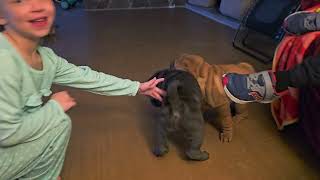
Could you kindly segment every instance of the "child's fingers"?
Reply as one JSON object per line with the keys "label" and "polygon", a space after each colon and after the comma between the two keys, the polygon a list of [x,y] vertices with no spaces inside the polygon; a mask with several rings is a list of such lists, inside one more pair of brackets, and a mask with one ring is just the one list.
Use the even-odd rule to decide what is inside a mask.
{"label": "child's fingers", "polygon": [[161,78],[157,79],[156,78],[152,79],[152,82],[150,83],[150,87],[154,87],[159,83],[164,81],[164,78]]}
{"label": "child's fingers", "polygon": [[166,95],[166,91],[163,90],[159,88],[155,88],[156,93],[157,93],[162,96],[165,96]]}
{"label": "child's fingers", "polygon": [[76,106],[76,102],[74,101],[70,101],[67,106],[68,106],[66,110],[70,110],[72,107]]}
{"label": "child's fingers", "polygon": [[74,102],[76,102],[74,98],[72,97],[70,97],[70,100]]}
{"label": "child's fingers", "polygon": [[75,102],[74,100],[70,102],[74,105],[78,104],[76,102],[76,101]]}
{"label": "child's fingers", "polygon": [[156,79],[154,83],[154,87],[159,83],[164,81],[166,79],[162,78],[158,78],[160,79]]}
{"label": "child's fingers", "polygon": [[71,105],[73,106],[71,107],[75,106],[77,105],[75,104],[77,104],[74,100]]}
{"label": "child's fingers", "polygon": [[155,93],[154,94],[153,92],[152,97],[162,102],[162,98],[159,94]]}
{"label": "child's fingers", "polygon": [[156,80],[157,84],[164,81],[166,79],[162,78],[160,78]]}
{"label": "child's fingers", "polygon": [[148,82],[148,86],[151,87],[157,86],[156,85],[156,80],[158,79],[154,78],[152,79]]}
{"label": "child's fingers", "polygon": [[156,80],[156,78],[154,78],[146,82],[141,83],[140,87],[142,91],[144,91],[148,89],[152,88],[153,85]]}

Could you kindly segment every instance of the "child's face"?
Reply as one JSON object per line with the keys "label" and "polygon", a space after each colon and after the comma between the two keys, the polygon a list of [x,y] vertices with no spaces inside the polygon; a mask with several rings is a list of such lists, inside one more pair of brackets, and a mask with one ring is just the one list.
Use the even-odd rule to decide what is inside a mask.
{"label": "child's face", "polygon": [[9,32],[25,37],[34,39],[38,39],[47,35],[50,31],[55,15],[55,8],[52,0],[0,0],[0,24],[4,25],[5,31]]}

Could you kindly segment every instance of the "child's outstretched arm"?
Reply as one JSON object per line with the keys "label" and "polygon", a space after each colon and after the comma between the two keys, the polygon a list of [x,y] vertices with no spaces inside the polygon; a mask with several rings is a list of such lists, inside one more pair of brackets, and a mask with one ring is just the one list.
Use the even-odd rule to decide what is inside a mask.
{"label": "child's outstretched arm", "polygon": [[161,80],[157,80],[144,83],[141,83],[137,81],[133,81],[128,79],[124,79],[120,78],[100,72],[95,71],[86,66],[77,66],[73,64],[69,63],[64,59],[56,55],[51,50],[50,54],[55,60],[55,64],[56,72],[54,80],[54,83],[62,85],[67,86],[78,88],[91,92],[98,94],[112,96],[125,95],[134,96],[138,93],[151,96],[157,99],[161,99],[162,91],[155,87]]}

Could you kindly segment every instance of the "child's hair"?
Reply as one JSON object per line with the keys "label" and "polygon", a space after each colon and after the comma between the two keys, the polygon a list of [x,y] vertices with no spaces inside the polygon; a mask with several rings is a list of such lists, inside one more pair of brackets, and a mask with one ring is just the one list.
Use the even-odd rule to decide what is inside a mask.
{"label": "child's hair", "polygon": [[54,23],[48,35],[43,38],[42,37],[42,41],[41,44],[44,45],[49,45],[56,41],[56,29],[59,27],[56,25]]}
{"label": "child's hair", "polygon": [[4,29],[4,26],[2,25],[0,25],[0,31],[1,33]]}

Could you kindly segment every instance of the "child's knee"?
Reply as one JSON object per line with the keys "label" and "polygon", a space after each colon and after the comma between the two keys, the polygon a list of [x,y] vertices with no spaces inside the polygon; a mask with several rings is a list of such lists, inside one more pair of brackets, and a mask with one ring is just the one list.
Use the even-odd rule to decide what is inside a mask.
{"label": "child's knee", "polygon": [[72,126],[72,122],[70,118],[67,118],[64,122],[66,129],[68,132],[71,132]]}
{"label": "child's knee", "polygon": [[60,124],[59,126],[61,127],[59,129],[63,130],[61,132],[69,136],[70,136],[72,127],[72,123],[70,118],[65,118]]}

